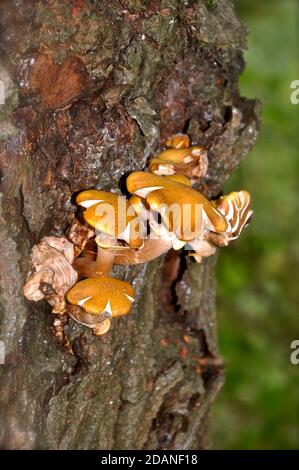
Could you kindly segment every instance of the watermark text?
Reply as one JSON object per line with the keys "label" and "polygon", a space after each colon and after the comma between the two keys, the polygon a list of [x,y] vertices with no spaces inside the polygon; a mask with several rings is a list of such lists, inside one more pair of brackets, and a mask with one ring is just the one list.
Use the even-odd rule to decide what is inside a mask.
{"label": "watermark text", "polygon": [[295,339],[297,340],[293,340],[290,345],[290,348],[292,351],[290,355],[290,361],[292,365],[299,365],[299,339]]}
{"label": "watermark text", "polygon": [[293,105],[297,105],[299,102],[299,80],[293,80],[290,85],[290,88],[294,90],[291,94],[290,96],[290,100]]}

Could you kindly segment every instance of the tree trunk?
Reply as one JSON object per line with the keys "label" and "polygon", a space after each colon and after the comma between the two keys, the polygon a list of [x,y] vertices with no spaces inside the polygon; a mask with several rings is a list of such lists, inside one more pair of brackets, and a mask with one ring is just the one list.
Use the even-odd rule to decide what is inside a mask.
{"label": "tree trunk", "polygon": [[242,50],[245,44],[246,31],[237,18],[229,0],[112,0],[108,2],[97,0],[2,0],[0,5],[1,53],[0,77],[5,89],[5,103],[1,105],[1,235],[1,343],[5,348],[5,364],[0,365],[1,406],[0,427],[1,448],[10,449],[200,449],[209,446],[209,412],[223,381],[223,364],[218,352],[215,312],[215,256],[197,265],[184,253],[171,252],[165,257],[141,266],[115,269],[117,276],[132,283],[137,293],[137,300],[131,314],[115,321],[107,336],[96,337],[86,328],[70,320],[64,330],[72,340],[75,356],[70,355],[57,341],[52,332],[53,313],[45,302],[31,303],[22,296],[22,287],[30,267],[30,248],[45,235],[62,235],[77,210],[71,198],[73,193],[93,186],[107,190],[118,187],[121,176],[128,172],[145,168],[148,157],[161,149],[166,137],[176,132],[188,132],[193,142],[207,147],[209,160],[208,176],[196,187],[209,197],[219,194],[225,181],[251,147],[256,137],[258,121],[255,102],[240,97],[237,82],[243,67]]}

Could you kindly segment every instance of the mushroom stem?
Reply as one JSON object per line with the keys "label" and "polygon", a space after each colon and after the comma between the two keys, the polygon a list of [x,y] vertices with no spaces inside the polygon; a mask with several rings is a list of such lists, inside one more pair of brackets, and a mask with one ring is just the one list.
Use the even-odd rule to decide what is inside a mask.
{"label": "mushroom stem", "polygon": [[111,249],[109,249],[109,246],[114,247],[117,245],[117,240],[111,239],[105,239],[105,244],[108,248],[104,248],[100,246],[98,246],[97,255],[96,262],[95,260],[96,268],[95,266],[97,276],[95,277],[107,276],[111,270],[114,263],[115,257],[115,251]]}
{"label": "mushroom stem", "polygon": [[142,248],[137,250],[128,248],[129,249],[116,250],[115,255],[115,264],[125,265],[128,264],[139,264],[148,262],[160,256],[168,251],[172,248],[172,242],[169,238],[165,240],[161,238],[162,239],[148,239],[144,240],[144,244]]}
{"label": "mushroom stem", "polygon": [[114,263],[115,255],[115,250],[111,248],[117,245],[117,240],[108,238],[100,241],[108,248],[104,248],[100,246],[97,247],[97,255],[95,260],[92,262],[89,255],[78,258],[74,261],[74,267],[79,273],[83,278],[98,277],[107,276],[111,270]]}
{"label": "mushroom stem", "polygon": [[110,329],[111,323],[111,317],[104,315],[93,315],[86,312],[81,307],[69,304],[68,303],[67,311],[68,315],[74,320],[78,322],[87,327],[92,328],[94,335],[102,335],[106,333]]}

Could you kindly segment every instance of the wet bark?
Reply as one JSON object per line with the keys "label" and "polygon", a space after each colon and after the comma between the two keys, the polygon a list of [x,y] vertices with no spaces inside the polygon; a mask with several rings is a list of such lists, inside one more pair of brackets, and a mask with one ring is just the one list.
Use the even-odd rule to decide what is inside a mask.
{"label": "wet bark", "polygon": [[22,296],[22,287],[30,266],[30,248],[45,235],[62,235],[77,211],[72,198],[74,192],[91,187],[108,190],[118,187],[121,178],[126,172],[144,169],[148,158],[160,149],[166,137],[175,132],[187,132],[195,143],[208,147],[209,165],[208,175],[197,187],[209,197],[219,194],[223,184],[251,147],[257,135],[257,103],[240,97],[237,82],[242,70],[246,31],[237,18],[229,0],[187,0],[139,1],[57,0],[5,0],[0,3],[1,43],[0,77],[5,87],[5,104],[0,104],[1,134],[0,162],[1,166],[1,292],[1,340],[5,347],[5,364],[0,365],[0,447],[8,449],[198,449],[209,447],[209,412],[223,381],[223,364],[218,352],[215,310],[215,256],[198,265],[183,253],[169,253],[166,257],[138,267],[116,268],[117,277],[132,282],[137,293],[137,300],[131,314],[114,322],[111,331],[104,337],[96,337],[87,329],[69,320],[65,330],[72,341],[75,355],[71,356],[56,340],[51,329],[53,315],[45,302],[31,303]]}

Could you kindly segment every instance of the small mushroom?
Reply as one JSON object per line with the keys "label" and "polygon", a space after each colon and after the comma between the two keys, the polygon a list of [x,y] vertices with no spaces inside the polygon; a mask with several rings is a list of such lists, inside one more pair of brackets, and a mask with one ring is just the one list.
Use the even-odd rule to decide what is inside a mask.
{"label": "small mushroom", "polygon": [[[146,224],[148,223],[151,229],[149,236],[144,242],[144,246],[139,249],[136,253],[117,254],[116,261],[117,264],[120,259],[128,262],[120,264],[129,264],[144,263],[154,259],[168,251],[171,247],[176,250],[181,249],[185,244],[185,242],[177,239],[175,234],[169,232],[164,225],[161,225],[157,220],[157,216],[150,211],[150,208],[146,201],[138,196],[134,195],[129,198],[129,203],[133,204],[143,226],[145,234]],[[182,175],[174,175],[165,177],[170,180],[179,182],[188,186],[191,186],[190,180]]]}
{"label": "small mushroom", "polygon": [[152,158],[149,162],[149,171],[159,176],[179,174],[186,176],[193,182],[195,182],[206,175],[208,166],[208,161],[206,149],[198,146],[187,148],[174,148],[168,149],[162,152],[156,157]]}
{"label": "small mushroom", "polygon": [[186,148],[190,147],[190,139],[188,135],[182,133],[178,133],[171,136],[167,139],[165,143],[166,147],[170,148],[179,149]]}
{"label": "small mushroom", "polygon": [[109,277],[102,277],[98,278],[91,278],[80,281],[67,292],[66,296],[68,303],[82,307],[85,312],[92,315],[100,315],[107,314],[108,316],[115,317],[127,314],[131,309],[132,303],[135,299],[135,293],[131,285],[124,281]]}
{"label": "small mushroom", "polygon": [[135,248],[142,246],[142,240],[140,236],[140,230],[137,215],[132,205],[129,204],[125,197],[117,194],[94,190],[80,192],[76,199],[77,203],[85,208],[84,217],[87,223],[103,234],[114,240],[120,239],[126,241],[130,247]]}
{"label": "small mushroom", "polygon": [[[145,200],[133,194],[129,199],[129,204],[132,205],[139,218],[139,223],[143,225],[143,234],[147,233],[146,228],[148,223],[155,226],[155,238],[144,237],[143,244],[139,249],[132,248],[128,245],[105,247],[103,255],[112,256],[115,264],[127,265],[145,263],[154,259],[160,256],[171,249],[174,241],[169,236],[165,228],[162,233],[158,231],[157,224],[152,220],[148,205]],[[102,251],[97,252],[97,243],[100,250],[102,246],[102,241],[97,238],[88,242],[82,256],[74,262],[76,268],[83,277],[97,277],[96,261],[101,262]]]}
{"label": "small mushroom", "polygon": [[215,205],[217,209],[226,219],[228,223],[228,227],[225,233],[220,234],[214,233],[208,233],[208,239],[218,246],[226,246],[239,237],[244,228],[248,225],[253,214],[250,205],[251,201],[250,194],[244,190],[237,192],[233,192],[226,196],[224,196],[215,201]]}
{"label": "small mushroom", "polygon": [[99,232],[95,240],[98,246],[96,259],[86,256],[79,257],[74,261],[74,266],[81,276],[86,277],[99,277],[108,275],[114,263],[115,255],[115,251],[124,247],[119,246],[118,240],[122,240],[126,242],[128,247],[136,249],[143,245],[143,241],[140,236],[140,226],[138,217],[133,205],[130,205],[126,198],[117,194],[94,190],[90,190],[81,192],[77,197],[78,204],[86,208],[86,210],[83,215],[88,224],[95,228]]}
{"label": "small mushroom", "polygon": [[225,233],[217,233],[207,230],[205,231],[203,240],[196,240],[188,245],[194,252],[190,254],[197,262],[200,262],[202,257],[210,256],[216,252],[216,246],[222,247],[229,245],[231,242],[239,237],[242,231],[248,224],[252,216],[253,212],[250,207],[250,194],[246,191],[242,191],[238,192],[233,192],[216,200],[214,203],[217,208],[225,217],[228,223],[227,229]]}

